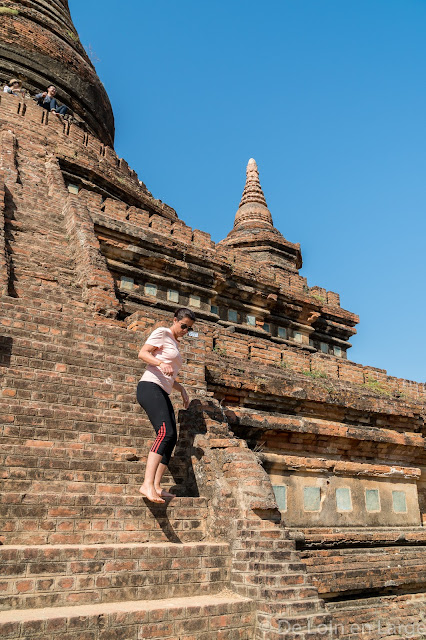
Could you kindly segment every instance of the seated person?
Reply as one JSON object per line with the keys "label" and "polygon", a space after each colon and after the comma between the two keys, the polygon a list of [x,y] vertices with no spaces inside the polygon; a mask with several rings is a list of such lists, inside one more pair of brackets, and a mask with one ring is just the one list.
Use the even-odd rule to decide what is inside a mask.
{"label": "seated person", "polygon": [[11,78],[9,81],[8,85],[5,85],[4,90],[5,93],[8,93],[16,96],[20,96],[22,87],[22,82],[19,80],[15,78]]}
{"label": "seated person", "polygon": [[47,110],[57,114],[58,115],[65,115],[68,111],[68,107],[64,105],[59,106],[56,99],[56,87],[53,85],[49,85],[46,92],[40,93],[35,96],[35,101],[36,99],[38,105],[41,106]]}

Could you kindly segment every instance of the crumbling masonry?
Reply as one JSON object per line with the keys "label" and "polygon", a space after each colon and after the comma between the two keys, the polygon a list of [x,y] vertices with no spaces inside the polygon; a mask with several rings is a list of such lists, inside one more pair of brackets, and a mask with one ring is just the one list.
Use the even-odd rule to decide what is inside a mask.
{"label": "crumbling masonry", "polygon": [[[287,241],[273,225],[254,160],[249,160],[245,187],[232,231],[216,245],[205,232],[189,228],[170,207],[155,198],[113,149],[114,130],[111,106],[72,24],[66,0],[24,0],[0,3],[0,77],[18,76],[32,94],[54,81],[61,100],[73,108],[83,125],[77,126],[45,112],[29,98],[0,94],[0,132],[1,442],[0,636],[5,639],[132,640],[147,638],[183,640],[368,639],[425,638],[426,595],[425,464],[425,385],[390,377],[382,370],[363,366],[346,359],[358,317],[340,307],[338,294],[311,286],[298,274],[302,263],[300,246]],[[183,379],[193,399],[189,410],[179,412],[180,439],[167,482],[180,496],[164,506],[146,503],[137,492],[154,432],[134,399],[141,369],[136,356],[145,332],[158,321],[168,323],[177,305],[192,307],[197,315],[196,334],[185,341]]]}

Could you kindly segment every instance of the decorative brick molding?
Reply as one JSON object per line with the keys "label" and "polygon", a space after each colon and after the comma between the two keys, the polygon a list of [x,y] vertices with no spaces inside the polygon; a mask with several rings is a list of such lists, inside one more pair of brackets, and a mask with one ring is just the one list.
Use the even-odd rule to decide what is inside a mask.
{"label": "decorative brick molding", "polygon": [[5,236],[5,195],[4,174],[0,172],[0,296],[5,296],[9,294],[9,279],[10,275],[9,270],[9,260]]}

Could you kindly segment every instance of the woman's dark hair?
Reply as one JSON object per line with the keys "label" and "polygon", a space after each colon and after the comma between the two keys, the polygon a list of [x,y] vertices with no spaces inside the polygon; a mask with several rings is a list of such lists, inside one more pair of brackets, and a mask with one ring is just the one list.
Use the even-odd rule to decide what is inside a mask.
{"label": "woman's dark hair", "polygon": [[194,321],[196,320],[196,316],[195,316],[194,312],[187,308],[178,308],[173,316],[179,321],[186,317]]}

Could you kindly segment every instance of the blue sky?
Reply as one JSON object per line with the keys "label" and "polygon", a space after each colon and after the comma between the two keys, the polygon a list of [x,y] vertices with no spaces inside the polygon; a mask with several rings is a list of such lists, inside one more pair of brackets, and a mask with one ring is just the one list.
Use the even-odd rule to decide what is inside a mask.
{"label": "blue sky", "polygon": [[193,227],[210,232],[216,242],[230,231],[244,184],[246,162],[253,156],[259,165],[261,183],[276,226],[291,242],[300,242],[304,263],[301,273],[309,282],[340,293],[342,306],[360,315],[360,324],[348,357],[357,362],[386,369],[390,375],[426,382],[425,297],[426,165],[426,2],[422,0],[246,0],[127,0],[68,0],[82,43],[93,51],[96,69],[110,96],[116,120],[116,149],[157,197],[175,208],[180,218]]}

